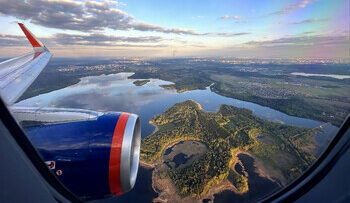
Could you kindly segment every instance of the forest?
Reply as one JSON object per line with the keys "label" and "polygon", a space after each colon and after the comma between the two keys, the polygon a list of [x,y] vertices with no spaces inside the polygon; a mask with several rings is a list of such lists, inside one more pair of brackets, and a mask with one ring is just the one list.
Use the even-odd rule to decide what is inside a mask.
{"label": "forest", "polygon": [[312,164],[315,158],[311,153],[302,148],[315,144],[313,138],[317,130],[290,126],[271,122],[258,118],[249,110],[226,105],[222,105],[217,113],[208,112],[204,112],[199,104],[191,100],[176,104],[161,114],[153,117],[152,122],[158,126],[159,130],[152,135],[143,139],[141,146],[141,159],[147,162],[153,162],[160,158],[167,146],[175,142],[187,140],[195,140],[204,143],[208,149],[204,155],[197,159],[189,166],[168,171],[167,175],[173,182],[178,189],[179,193],[184,196],[199,197],[203,195],[213,186],[228,178],[232,181],[238,190],[245,191],[247,190],[246,180],[237,174],[230,174],[230,168],[233,163],[237,150],[246,151],[263,160],[265,164],[269,165],[282,172],[285,179],[289,182],[298,176]]}
{"label": "forest", "polygon": [[148,83],[149,82],[151,81],[147,79],[148,80],[137,80],[132,83],[135,84],[137,86],[142,86]]}

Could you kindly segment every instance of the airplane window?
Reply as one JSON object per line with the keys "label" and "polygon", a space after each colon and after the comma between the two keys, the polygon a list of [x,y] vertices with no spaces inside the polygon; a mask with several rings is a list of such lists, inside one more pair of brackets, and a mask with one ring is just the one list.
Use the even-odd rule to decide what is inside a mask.
{"label": "airplane window", "polygon": [[255,202],[283,188],[295,180],[312,165],[327,147],[350,112],[350,13],[350,1],[320,1],[312,0],[262,1],[254,0],[220,1],[136,1],[130,0],[78,1],[20,0],[9,2],[0,0],[0,95],[53,175],[68,189],[80,199],[110,202]]}

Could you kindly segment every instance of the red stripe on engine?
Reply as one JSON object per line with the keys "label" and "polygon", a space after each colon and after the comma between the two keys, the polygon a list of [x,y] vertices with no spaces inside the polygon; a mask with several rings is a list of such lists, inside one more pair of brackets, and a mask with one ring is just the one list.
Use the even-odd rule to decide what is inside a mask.
{"label": "red stripe on engine", "polygon": [[126,124],[129,117],[129,113],[122,113],[119,118],[114,131],[111,147],[110,157],[109,168],[109,184],[111,193],[114,194],[118,195],[122,194],[120,179],[120,168],[121,154],[123,138]]}
{"label": "red stripe on engine", "polygon": [[18,23],[20,27],[30,42],[33,47],[41,47],[40,43],[38,42],[26,28],[22,23]]}

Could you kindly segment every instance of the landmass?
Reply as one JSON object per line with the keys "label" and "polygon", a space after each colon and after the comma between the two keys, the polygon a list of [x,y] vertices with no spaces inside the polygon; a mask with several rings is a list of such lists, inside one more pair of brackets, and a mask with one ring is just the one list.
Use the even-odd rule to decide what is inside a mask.
{"label": "landmass", "polygon": [[258,118],[249,110],[226,105],[222,105],[217,113],[203,111],[200,105],[194,101],[189,100],[175,105],[162,114],[154,116],[151,122],[159,127],[157,131],[142,140],[141,149],[141,159],[143,163],[152,163],[154,167],[153,178],[154,187],[160,194],[159,200],[165,201],[170,199],[176,201],[180,200],[185,202],[197,200],[212,196],[217,188],[222,188],[234,191],[238,194],[249,192],[248,182],[250,177],[244,173],[244,169],[237,171],[236,166],[241,161],[237,158],[238,154],[246,153],[260,161],[260,174],[264,174],[262,170],[271,168],[275,172],[264,175],[277,183],[275,185],[285,185],[296,178],[314,162],[315,156],[309,151],[302,150],[307,146],[316,145],[313,139],[318,130],[291,126],[271,122]]}
{"label": "landmass", "polygon": [[[340,126],[350,110],[350,79],[346,77],[350,75],[350,64],[341,64],[329,63],[323,64],[319,62],[303,64],[297,63],[281,63],[277,61],[225,59],[215,58],[181,58],[177,59],[161,59],[157,60],[135,59],[106,61],[82,62],[76,65],[60,65],[50,63],[42,72],[37,79],[22,96],[20,100],[69,86],[78,83],[82,77],[123,72],[132,72],[136,73],[130,78],[143,80],[153,78],[173,82],[174,84],[161,86],[168,89],[176,89],[179,93],[192,90],[203,89],[210,86],[211,90],[221,95],[255,103],[272,108],[290,115],[331,123],[336,126]],[[318,76],[327,75],[342,75],[342,79]],[[304,73],[312,76],[295,75],[295,72]]]}
{"label": "landmass", "polygon": [[262,63],[238,64],[233,60],[207,59],[179,59],[175,61],[165,60],[166,64],[158,63],[157,66],[144,70],[140,69],[130,78],[157,78],[175,83],[171,85],[163,85],[162,87],[169,89],[176,89],[179,93],[192,90],[200,89],[204,89],[210,85],[211,90],[220,95],[251,102],[272,108],[292,116],[296,116],[325,122],[329,122],[337,126],[340,126],[350,110],[350,79],[346,77],[343,79],[338,79],[330,77],[308,77],[292,74],[296,72],[317,73],[338,74],[345,76],[350,76],[350,64],[266,64]]}
{"label": "landmass", "polygon": [[147,79],[148,80],[137,80],[132,83],[135,84],[137,86],[142,86],[148,83],[149,82],[151,81]]}

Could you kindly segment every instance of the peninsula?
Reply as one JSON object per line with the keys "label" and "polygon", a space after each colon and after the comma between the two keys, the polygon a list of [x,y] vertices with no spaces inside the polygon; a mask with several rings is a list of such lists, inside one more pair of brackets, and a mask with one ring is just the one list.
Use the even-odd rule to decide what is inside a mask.
{"label": "peninsula", "polygon": [[[285,185],[297,177],[311,165],[315,159],[312,150],[315,146],[314,136],[317,131],[313,129],[296,127],[267,121],[257,117],[249,110],[226,105],[222,105],[217,113],[203,111],[200,105],[194,101],[189,100],[184,102],[176,104],[161,114],[154,116],[151,122],[159,127],[158,131],[142,140],[141,151],[141,158],[143,163],[153,163],[155,168],[153,179],[165,180],[175,186],[176,194],[183,198],[190,198],[199,199],[221,184],[228,181],[234,186],[237,193],[242,194],[249,191],[248,184],[249,177],[236,171],[233,166],[240,161],[236,156],[240,153],[249,154],[260,161],[262,168],[270,169],[264,171],[274,171],[268,177],[276,181],[281,185]],[[174,149],[174,145],[183,149],[179,150]],[[191,148],[197,150],[183,150]]]}

